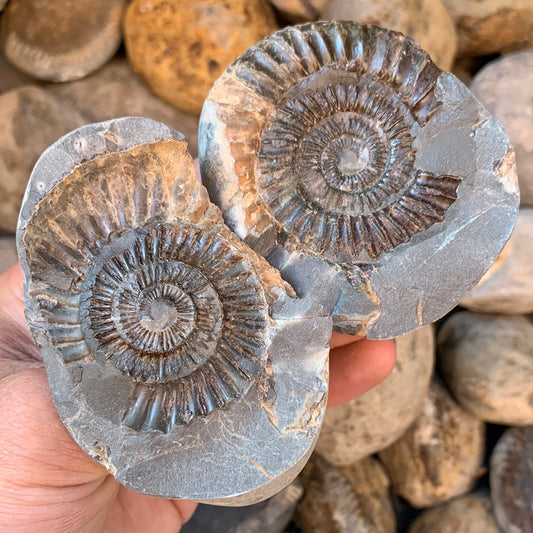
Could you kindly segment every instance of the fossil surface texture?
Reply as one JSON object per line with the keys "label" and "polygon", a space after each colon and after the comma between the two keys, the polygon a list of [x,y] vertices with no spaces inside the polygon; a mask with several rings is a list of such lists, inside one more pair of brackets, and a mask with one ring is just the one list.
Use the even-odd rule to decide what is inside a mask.
{"label": "fossil surface texture", "polygon": [[216,82],[205,103],[200,121],[199,149],[202,174],[213,201],[220,206],[230,227],[283,274],[300,296],[312,297],[332,313],[336,331],[378,338],[398,336],[437,319],[449,311],[486,271],[511,233],[519,203],[513,152],[504,131],[454,75],[440,71],[414,41],[396,32],[358,23],[329,21],[289,27],[266,38],[239,57]]}
{"label": "fossil surface texture", "polygon": [[25,275],[26,316],[33,337],[42,349],[56,406],[67,428],[85,451],[103,464],[121,483],[136,491],[164,497],[191,499],[229,505],[249,504],[267,498],[289,484],[303,466],[312,449],[321,424],[327,397],[327,360],[332,318],[312,300],[300,299],[272,267],[230,231],[197,178],[182,135],[150,119],[126,118],[81,127],[59,140],[44,153],[34,168],[22,207],[17,235],[20,259]]}

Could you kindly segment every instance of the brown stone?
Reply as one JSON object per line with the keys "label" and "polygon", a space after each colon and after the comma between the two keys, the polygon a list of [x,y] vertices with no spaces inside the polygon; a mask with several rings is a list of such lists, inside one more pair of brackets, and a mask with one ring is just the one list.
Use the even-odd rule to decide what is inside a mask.
{"label": "brown stone", "polygon": [[409,529],[409,533],[500,533],[492,515],[491,509],[492,505],[489,497],[484,495],[474,494],[455,499],[424,511],[412,524]]}
{"label": "brown stone", "polygon": [[15,232],[20,207],[26,186],[33,166],[43,151],[52,143],[69,131],[83,124],[85,120],[72,106],[57,99],[43,90],[36,87],[25,86],[0,95],[0,122],[3,126],[0,130],[0,199],[0,231]]}
{"label": "brown stone", "polygon": [[510,141],[515,151],[521,201],[521,205],[533,205],[533,94],[532,90],[533,82],[533,50],[528,50],[507,55],[486,65],[475,77],[471,85],[471,90],[493,116],[500,121],[508,133]]}
{"label": "brown stone", "polygon": [[384,448],[391,444],[401,436],[419,413],[427,393],[434,362],[434,335],[432,325],[427,325],[420,329],[396,339],[397,355],[396,363],[390,375],[380,384],[361,396],[342,405],[329,409],[326,414],[324,424],[315,450],[333,464],[342,465],[352,464],[360,459]]}
{"label": "brown stone", "polygon": [[391,479],[393,490],[414,506],[420,508],[436,504],[466,493],[471,489],[480,473],[484,450],[484,439],[485,427],[484,423],[459,407],[442,384],[436,381],[431,384],[430,390],[420,414],[412,425],[397,442],[378,454]]}
{"label": "brown stone", "polygon": [[39,79],[60,82],[81,78],[105,64],[116,52],[121,42],[121,21],[126,2],[122,0],[109,0],[105,2],[90,0],[10,0],[2,17],[2,48],[8,60],[19,69],[29,75]]}
{"label": "brown stone", "polygon": [[483,55],[513,49],[529,47],[533,42],[533,3],[529,0],[443,0],[456,25],[458,36],[458,55]]}
{"label": "brown stone", "polygon": [[491,495],[496,520],[502,532],[509,533],[533,533],[533,426],[520,428],[511,428],[506,431],[497,443],[490,462],[490,475]]}
{"label": "brown stone", "polygon": [[240,53],[277,28],[272,8],[261,0],[237,0],[230,3],[220,0],[202,0],[190,2],[182,0],[133,0],[127,10],[124,27],[126,51],[133,68],[144,77],[153,92],[178,108],[188,112],[199,113],[207,93],[214,82],[224,70]]}
{"label": "brown stone", "polygon": [[[5,58],[3,54],[0,51],[0,94],[23,85],[28,84],[33,82],[33,78],[29,77],[13,67]],[[1,41],[1,34],[0,39]]]}
{"label": "brown stone", "polygon": [[298,505],[295,515],[295,521],[303,533],[352,533],[356,532],[373,533],[396,533],[396,520],[389,491],[389,481],[382,467],[376,459],[368,457],[350,466],[340,467],[331,465],[319,456],[315,454],[302,473],[300,479],[304,487],[304,497]]}
{"label": "brown stone", "polygon": [[87,117],[88,121],[97,122],[127,116],[137,116],[150,118],[166,124],[184,134],[187,138],[191,155],[196,158],[198,142],[197,137],[198,117],[176,109],[151,93],[147,86],[133,71],[125,58],[116,58],[100,70],[84,79],[67,84],[53,85],[48,88],[63,100],[71,103]]}
{"label": "brown stone", "polygon": [[449,388],[459,404],[477,417],[489,422],[508,425],[528,425],[533,423],[533,325],[527,318],[519,316],[486,315],[466,311],[454,315],[447,320],[438,335],[439,366]]}
{"label": "brown stone", "polygon": [[384,27],[400,32],[414,39],[430,56],[435,63],[443,70],[451,70],[455,56],[457,43],[456,33],[453,22],[441,0],[335,0],[323,11],[323,18],[337,20],[352,20]]}
{"label": "brown stone", "polygon": [[531,244],[531,235],[533,235],[533,208],[524,207],[520,209],[514,231],[504,250],[504,257],[492,267],[468,296],[461,301],[461,305],[473,311],[488,313],[525,314],[533,312],[533,248]]}
{"label": "brown stone", "polygon": [[270,0],[270,3],[278,10],[282,13],[284,17],[291,21],[297,22],[317,20],[324,9],[332,0]]}

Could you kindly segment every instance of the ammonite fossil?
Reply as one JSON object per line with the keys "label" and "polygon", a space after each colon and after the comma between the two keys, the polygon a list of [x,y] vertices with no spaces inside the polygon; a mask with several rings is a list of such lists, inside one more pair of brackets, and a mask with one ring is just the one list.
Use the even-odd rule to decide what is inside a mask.
{"label": "ammonite fossil", "polygon": [[183,136],[149,119],[128,118],[82,127],[58,141],[42,155],[32,174],[20,216],[18,234],[19,253],[24,273],[28,326],[44,355],[57,410],[75,439],[125,485],[137,491],[167,497],[215,501],[224,504],[250,503],[271,495],[293,479],[311,451],[321,423],[327,395],[327,347],[331,330],[331,318],[311,300],[298,299],[276,271],[225,227],[220,211],[210,203],[205,189],[198,183]]}
{"label": "ammonite fossil", "polygon": [[[377,337],[396,336],[443,316],[480,279],[508,238],[516,216],[518,199],[513,152],[501,127],[453,75],[441,72],[412,40],[394,32],[351,22],[320,22],[286,28],[264,39],[237,59],[216,82],[204,106],[200,123],[200,157],[202,173],[212,198],[222,209],[227,222],[237,234],[279,269],[299,294],[312,295],[332,312],[335,330]],[[317,277],[325,299],[316,294]]]}

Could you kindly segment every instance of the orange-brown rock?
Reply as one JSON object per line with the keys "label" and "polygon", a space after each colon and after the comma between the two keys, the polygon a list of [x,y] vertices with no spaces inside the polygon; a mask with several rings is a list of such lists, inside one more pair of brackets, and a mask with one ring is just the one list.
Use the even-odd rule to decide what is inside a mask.
{"label": "orange-brown rock", "polygon": [[466,493],[471,489],[480,473],[484,450],[484,440],[485,428],[484,423],[459,407],[442,384],[435,381],[431,385],[429,394],[425,402],[421,413],[412,425],[398,441],[378,454],[390,477],[393,490],[414,506],[420,508],[436,504]]}
{"label": "orange-brown rock", "polygon": [[484,55],[496,52],[529,47],[533,45],[533,3],[529,0],[443,0],[456,25],[458,36],[458,55]]}
{"label": "orange-brown rock", "polygon": [[30,76],[47,81],[62,82],[81,78],[105,64],[116,52],[122,40],[121,29],[121,22],[126,3],[125,0],[10,0],[2,16],[2,47],[7,59],[17,68]]}
{"label": "orange-brown rock", "polygon": [[443,70],[451,70],[456,52],[457,38],[453,22],[441,0],[334,0],[323,12],[323,19],[346,20],[351,20],[380,26],[400,32],[414,39],[431,57],[434,62]]}
{"label": "orange-brown rock", "polygon": [[491,512],[492,505],[488,495],[472,494],[456,499],[426,510],[410,525],[409,533],[500,533]]}
{"label": "orange-brown rock", "polygon": [[230,2],[218,0],[149,0],[133,0],[127,10],[124,26],[125,43],[128,57],[135,71],[142,75],[155,94],[187,112],[199,113],[207,93],[216,79],[236,57],[263,37],[277,29],[272,8],[261,0],[237,0]]}
{"label": "orange-brown rock", "polygon": [[303,533],[396,533],[396,520],[389,490],[390,483],[382,467],[376,459],[369,457],[349,466],[342,467],[334,466],[315,454],[302,472],[300,479],[304,487],[304,498],[300,501],[295,514],[295,521]]}
{"label": "orange-brown rock", "polygon": [[332,0],[270,0],[271,4],[282,13],[289,21],[297,22],[317,20],[320,16],[321,12]]}

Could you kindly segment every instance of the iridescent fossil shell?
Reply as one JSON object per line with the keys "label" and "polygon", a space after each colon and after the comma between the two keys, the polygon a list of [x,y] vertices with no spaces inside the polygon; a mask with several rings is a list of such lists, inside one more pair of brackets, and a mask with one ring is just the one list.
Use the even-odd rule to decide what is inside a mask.
{"label": "iridescent fossil shell", "polygon": [[[87,126],[73,132],[48,149],[34,169],[20,217],[18,239],[25,280],[28,323],[37,343],[42,347],[58,412],[75,438],[92,455],[103,462],[118,479],[133,489],[162,496],[226,501],[236,496],[246,502],[262,499],[291,481],[312,448],[324,410],[327,386],[327,345],[331,329],[330,320],[319,307],[297,299],[275,270],[230,232],[198,181],[182,135],[148,119],[130,118]],[[311,341],[296,358],[286,345],[311,336]],[[267,453],[262,450],[263,441],[273,445]],[[304,396],[296,400],[292,396],[295,388]]]}
{"label": "iridescent fossil shell", "polygon": [[[395,336],[440,317],[456,303],[459,295],[472,287],[500,250],[511,230],[516,206],[517,193],[512,150],[503,131],[456,78],[440,71],[413,41],[395,32],[350,22],[321,22],[286,28],[265,39],[239,57],[216,82],[205,103],[200,123],[200,162],[210,195],[223,211],[226,220],[236,233],[276,266],[300,293],[306,292],[306,270],[293,267],[301,254],[326,261],[336,272],[340,266],[353,288],[350,296],[341,288],[346,300],[357,298],[356,292],[365,296],[367,311],[358,316],[335,303],[330,308],[338,331],[382,337]],[[480,212],[494,207],[494,194],[507,208],[499,216],[512,222],[501,224],[482,254],[472,257],[466,275],[460,259],[441,261],[441,248],[451,257],[458,254],[459,235],[472,231]],[[435,276],[449,275],[456,278],[460,266],[461,279],[454,290],[434,284]],[[489,134],[491,149],[480,139]],[[286,276],[287,260],[291,263],[292,275]]]}

